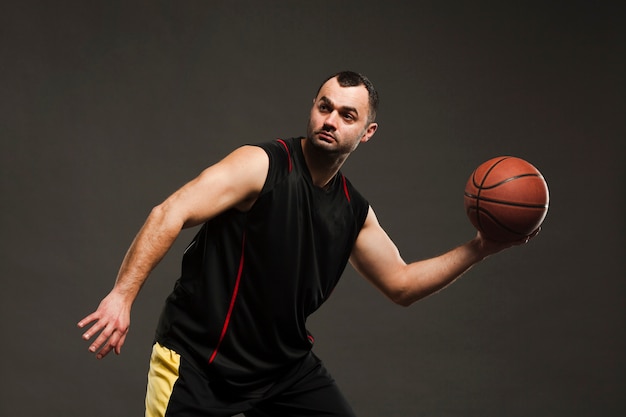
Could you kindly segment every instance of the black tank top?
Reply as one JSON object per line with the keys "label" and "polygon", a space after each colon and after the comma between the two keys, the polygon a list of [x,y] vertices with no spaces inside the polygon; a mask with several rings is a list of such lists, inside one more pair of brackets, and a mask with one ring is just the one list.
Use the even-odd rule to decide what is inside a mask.
{"label": "black tank top", "polygon": [[311,350],[314,340],[305,327],[307,317],[326,301],[344,271],[357,236],[367,216],[369,205],[340,171],[325,190],[313,185],[301,148],[301,137],[259,144],[269,155],[269,170],[265,184],[254,206],[247,212],[229,210],[204,224],[186,250],[183,259],[181,276],[167,300],[157,328],[156,341],[180,354],[206,373],[213,380],[218,380],[235,389],[255,390],[269,383]]}

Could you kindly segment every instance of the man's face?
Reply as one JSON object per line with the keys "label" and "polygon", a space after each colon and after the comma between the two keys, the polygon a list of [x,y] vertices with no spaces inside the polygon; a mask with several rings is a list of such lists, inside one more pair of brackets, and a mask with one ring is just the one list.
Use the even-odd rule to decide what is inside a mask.
{"label": "man's face", "polygon": [[367,141],[375,132],[377,124],[368,122],[369,108],[369,98],[367,90],[363,85],[352,87],[341,87],[336,78],[332,78],[323,85],[314,101],[311,109],[307,135],[309,140],[315,147],[339,154],[348,154],[355,150],[359,143]]}

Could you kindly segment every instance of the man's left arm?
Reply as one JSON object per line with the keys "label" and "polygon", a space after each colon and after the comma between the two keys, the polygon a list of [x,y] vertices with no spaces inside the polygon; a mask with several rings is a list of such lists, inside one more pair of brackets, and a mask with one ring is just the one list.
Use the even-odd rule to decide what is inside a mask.
{"label": "man's left arm", "polygon": [[402,258],[397,247],[380,225],[372,208],[370,207],[366,220],[358,236],[350,258],[351,263],[355,269],[395,303],[406,306],[444,288],[461,276],[473,266],[488,256],[512,246],[526,242],[528,238],[518,242],[508,243],[498,243],[487,240],[479,233],[471,240],[466,243],[438,256],[407,264]]}

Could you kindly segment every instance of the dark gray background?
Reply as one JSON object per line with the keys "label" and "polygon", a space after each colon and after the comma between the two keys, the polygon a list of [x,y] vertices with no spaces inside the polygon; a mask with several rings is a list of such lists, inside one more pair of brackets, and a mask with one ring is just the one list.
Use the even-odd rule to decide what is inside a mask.
{"label": "dark gray background", "polygon": [[309,322],[317,341],[316,348],[360,416],[626,416],[626,326],[624,252],[624,140],[625,136],[624,15],[618,1],[501,2],[400,1],[273,2],[263,1],[17,2],[0,5],[1,271],[1,364],[0,416],[142,416],[147,364],[153,332],[162,303],[178,275],[180,254],[194,232],[187,230],[152,276],[134,305],[132,329],[121,356],[95,361],[74,324],[93,309],[112,286],[122,255],[152,206],[238,145],[304,134],[311,99],[323,77],[347,68],[366,73],[379,89],[382,101],[377,135],[351,157],[344,171],[370,200],[380,220],[407,260],[429,257],[471,238],[474,232],[463,211],[462,191],[471,170],[488,158],[508,154],[528,159],[544,173],[551,191],[551,207],[541,235],[531,244],[490,258],[446,290],[406,309],[391,304],[349,268],[332,298]]}

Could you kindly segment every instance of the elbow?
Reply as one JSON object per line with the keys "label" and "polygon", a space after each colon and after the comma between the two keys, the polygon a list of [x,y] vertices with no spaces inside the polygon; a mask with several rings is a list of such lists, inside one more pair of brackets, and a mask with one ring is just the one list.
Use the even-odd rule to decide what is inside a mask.
{"label": "elbow", "polygon": [[413,304],[416,300],[410,293],[407,289],[403,288],[398,289],[394,290],[387,293],[388,298],[395,304],[404,307],[408,307]]}
{"label": "elbow", "polygon": [[419,293],[417,294],[408,292],[407,290],[403,292],[399,292],[388,297],[396,304],[403,307],[408,307],[420,300],[427,295]]}
{"label": "elbow", "polygon": [[148,217],[148,222],[162,230],[171,230],[178,233],[182,228],[184,224],[184,221],[171,206],[167,201],[152,208]]}
{"label": "elbow", "polygon": [[380,289],[388,299],[389,299],[395,304],[403,307],[407,307],[411,305],[417,300],[414,293],[414,289],[412,284],[404,270],[398,270],[396,274],[388,276],[383,280],[379,280],[380,285]]}
{"label": "elbow", "polygon": [[401,296],[403,297],[395,297],[391,298],[392,302],[393,302],[397,305],[398,305],[402,307],[408,307],[413,304],[413,301],[408,298],[409,297],[405,297]]}
{"label": "elbow", "polygon": [[417,285],[416,280],[408,278],[403,278],[396,281],[395,285],[387,288],[385,292],[388,298],[397,305],[404,307],[408,307],[420,300],[428,296],[430,292],[428,289],[420,285]]}
{"label": "elbow", "polygon": [[161,223],[166,219],[168,211],[166,204],[167,203],[162,203],[153,207],[151,210],[147,219]]}

